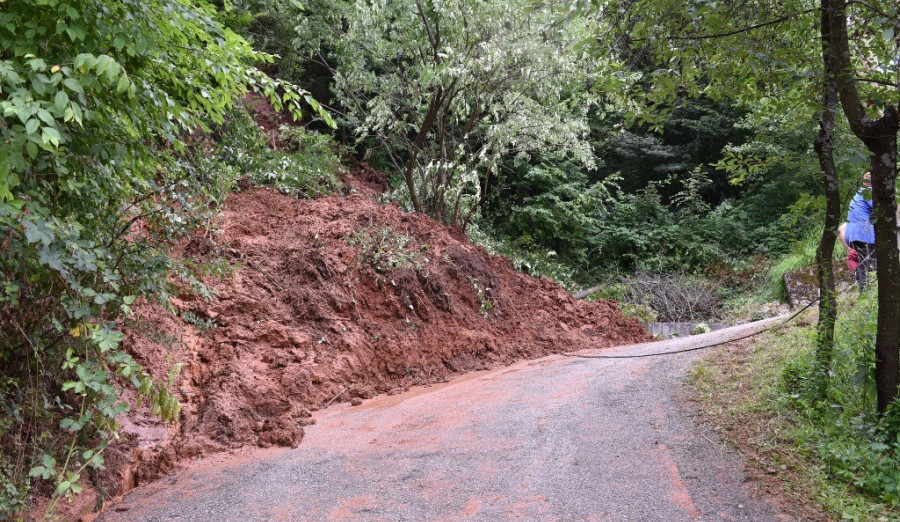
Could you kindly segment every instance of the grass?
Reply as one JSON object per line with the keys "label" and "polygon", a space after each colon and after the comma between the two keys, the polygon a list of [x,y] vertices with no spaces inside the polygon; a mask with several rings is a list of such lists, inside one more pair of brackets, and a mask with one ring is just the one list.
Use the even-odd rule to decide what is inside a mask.
{"label": "grass", "polygon": [[[837,404],[808,406],[786,375],[801,375],[811,358],[815,344],[813,311],[801,316],[797,324],[768,332],[758,337],[716,352],[698,362],[688,378],[692,399],[700,404],[701,418],[739,450],[748,462],[748,475],[764,484],[764,489],[777,500],[783,510],[801,519],[900,520],[900,510],[896,502],[891,502],[890,480],[900,479],[900,469],[894,474],[876,469],[896,462],[896,451],[871,440],[859,431],[859,426],[866,426],[870,433],[876,433],[875,423],[860,413],[862,405],[855,409]],[[842,363],[837,362],[833,386],[838,397],[860,397],[846,392],[851,380],[841,378]],[[854,333],[839,323],[839,355]],[[845,303],[851,317],[856,303]],[[874,486],[869,483],[874,473],[880,482]],[[871,450],[880,448],[881,454]]]}

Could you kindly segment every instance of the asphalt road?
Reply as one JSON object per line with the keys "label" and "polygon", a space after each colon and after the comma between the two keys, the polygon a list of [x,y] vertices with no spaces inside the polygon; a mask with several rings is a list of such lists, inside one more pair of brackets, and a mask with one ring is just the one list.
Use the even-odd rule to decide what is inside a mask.
{"label": "asphalt road", "polygon": [[[744,478],[742,461],[725,447],[713,433],[695,424],[683,397],[682,380],[700,351],[674,355],[632,359],[593,359],[553,356],[473,375],[452,382],[393,396],[378,397],[354,408],[344,404],[321,411],[298,448],[291,450],[258,450],[204,462],[128,494],[101,514],[100,521],[396,520],[599,520],[622,521],[740,520],[791,520],[764,500],[755,498]],[[599,351],[580,352],[584,355],[627,355],[674,350],[733,338],[775,322],[769,320],[697,336]]]}

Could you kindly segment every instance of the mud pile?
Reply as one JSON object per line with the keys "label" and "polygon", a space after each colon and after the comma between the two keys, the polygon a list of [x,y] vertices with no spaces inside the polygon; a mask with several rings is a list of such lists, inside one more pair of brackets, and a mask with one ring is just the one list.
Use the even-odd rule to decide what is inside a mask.
{"label": "mud pile", "polygon": [[[163,474],[185,459],[240,446],[294,446],[300,443],[311,412],[335,401],[359,402],[380,393],[394,393],[414,385],[444,381],[462,373],[553,353],[645,341],[651,338],[637,321],[624,318],[614,302],[580,302],[551,280],[537,280],[514,270],[509,261],[470,244],[462,233],[424,216],[377,203],[360,194],[302,201],[262,189],[232,195],[227,203],[215,247],[204,239],[190,243],[185,250],[196,263],[216,263],[223,253],[229,264],[230,275],[204,280],[216,296],[208,301],[196,295],[184,295],[172,300],[181,318],[174,318],[158,307],[144,306],[145,327],[128,333],[127,348],[160,378],[174,361],[184,363],[175,387],[183,406],[180,423],[166,428],[139,410],[123,421],[129,441],[110,454],[117,477],[108,477],[128,488]],[[363,182],[378,183],[365,170]],[[178,348],[165,349],[166,339]]]}

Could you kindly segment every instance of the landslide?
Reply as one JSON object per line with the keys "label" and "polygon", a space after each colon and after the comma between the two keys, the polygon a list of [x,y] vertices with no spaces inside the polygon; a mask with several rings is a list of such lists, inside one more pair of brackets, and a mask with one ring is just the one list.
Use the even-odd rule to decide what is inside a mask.
{"label": "landslide", "polygon": [[172,381],[183,407],[178,424],[166,426],[154,421],[145,408],[137,408],[122,420],[126,438],[107,452],[108,470],[102,480],[109,494],[122,492],[174,469],[182,462],[210,453],[246,446],[297,446],[313,411],[337,400],[358,403],[377,394],[395,393],[411,386],[444,381],[463,373],[554,353],[646,341],[651,339],[639,322],[623,317],[615,301],[582,302],[549,279],[535,279],[515,270],[509,261],[470,244],[462,233],[424,215],[405,212],[394,206],[376,203],[371,197],[379,184],[373,170],[362,165],[346,181],[358,188],[350,194],[305,201],[260,189],[236,193],[228,199],[215,242],[200,237],[187,244],[183,253],[197,264],[229,264],[225,275],[204,280],[215,296],[208,300],[190,292],[171,299],[178,317],[158,306],[145,303],[126,337],[126,348],[158,378],[165,378],[175,362],[182,365]]}

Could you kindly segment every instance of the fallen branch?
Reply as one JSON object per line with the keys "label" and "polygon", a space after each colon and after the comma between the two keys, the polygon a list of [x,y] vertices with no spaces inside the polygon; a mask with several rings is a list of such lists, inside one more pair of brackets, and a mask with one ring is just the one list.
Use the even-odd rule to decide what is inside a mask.
{"label": "fallen branch", "polygon": [[339,397],[349,389],[347,387],[343,387],[343,389],[336,395],[324,405],[322,409],[326,408],[331,404]]}
{"label": "fallen branch", "polygon": [[574,293],[573,294],[573,298],[577,300],[581,300],[587,297],[601,289],[604,285],[596,285],[596,286]]}

